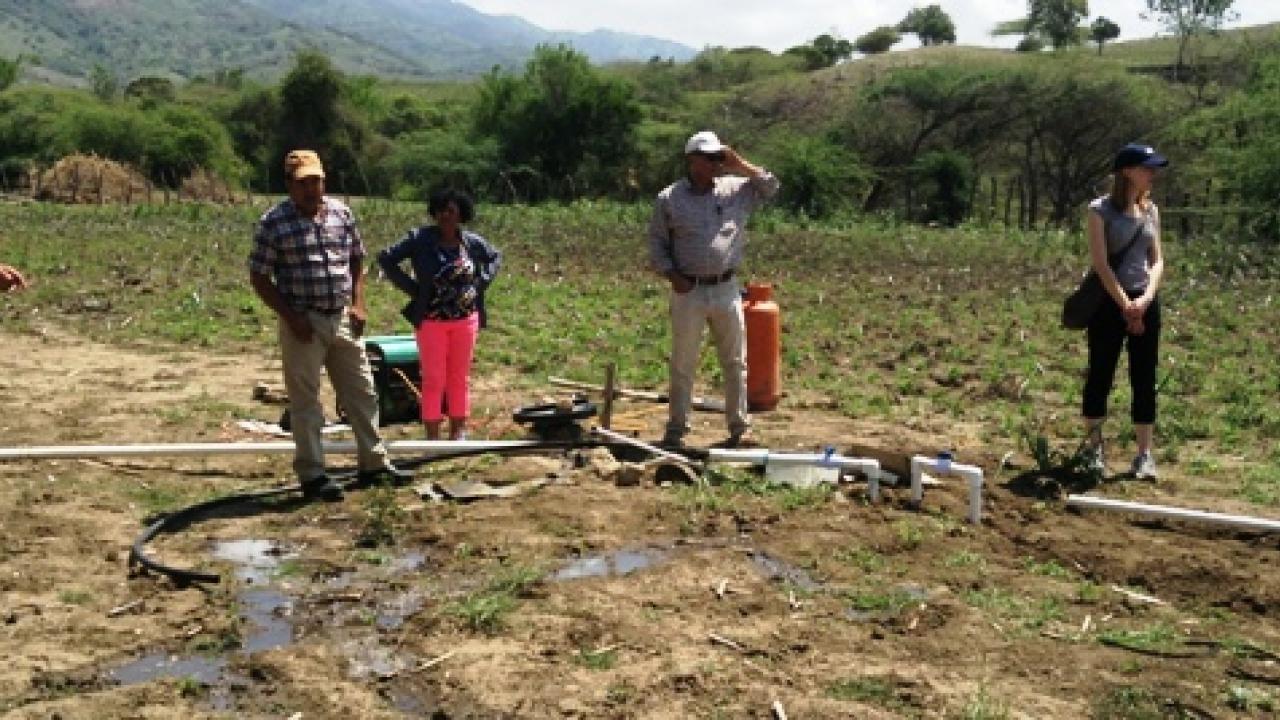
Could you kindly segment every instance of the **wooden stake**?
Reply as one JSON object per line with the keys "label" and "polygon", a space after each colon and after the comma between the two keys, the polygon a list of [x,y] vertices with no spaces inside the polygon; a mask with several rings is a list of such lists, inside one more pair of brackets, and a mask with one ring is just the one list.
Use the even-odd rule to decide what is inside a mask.
{"label": "wooden stake", "polygon": [[607,365],[606,372],[601,413],[601,426],[606,429],[611,429],[611,422],[612,408],[615,392],[616,364],[611,362]]}

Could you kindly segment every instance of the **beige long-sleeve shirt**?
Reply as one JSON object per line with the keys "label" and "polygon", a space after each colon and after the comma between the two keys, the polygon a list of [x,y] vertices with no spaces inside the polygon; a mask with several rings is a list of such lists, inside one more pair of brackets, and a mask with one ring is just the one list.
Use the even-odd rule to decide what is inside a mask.
{"label": "beige long-sleeve shirt", "polygon": [[716,177],[713,189],[704,193],[696,193],[686,177],[665,188],[657,197],[648,232],[651,268],[660,275],[675,270],[687,275],[712,276],[737,268],[741,262],[746,242],[745,228],[751,212],[778,193],[780,182],[776,177],[767,171],[756,177],[748,178],[733,176]]}

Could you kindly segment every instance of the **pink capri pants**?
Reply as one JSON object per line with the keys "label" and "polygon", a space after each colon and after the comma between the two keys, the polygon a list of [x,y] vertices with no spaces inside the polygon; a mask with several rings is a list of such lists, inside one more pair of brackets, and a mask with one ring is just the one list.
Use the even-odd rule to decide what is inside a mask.
{"label": "pink capri pants", "polygon": [[422,382],[421,417],[424,422],[437,422],[442,420],[446,410],[449,418],[466,419],[470,414],[469,377],[479,326],[479,313],[473,313],[467,317],[455,320],[423,320],[415,332],[418,347]]}

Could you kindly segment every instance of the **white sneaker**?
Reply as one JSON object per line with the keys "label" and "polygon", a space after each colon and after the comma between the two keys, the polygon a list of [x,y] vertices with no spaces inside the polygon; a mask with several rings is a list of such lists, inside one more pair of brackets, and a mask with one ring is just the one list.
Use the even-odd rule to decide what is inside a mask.
{"label": "white sneaker", "polygon": [[1158,471],[1153,457],[1149,451],[1140,453],[1133,459],[1131,467],[1131,472],[1137,479],[1146,480],[1154,480],[1158,478]]}

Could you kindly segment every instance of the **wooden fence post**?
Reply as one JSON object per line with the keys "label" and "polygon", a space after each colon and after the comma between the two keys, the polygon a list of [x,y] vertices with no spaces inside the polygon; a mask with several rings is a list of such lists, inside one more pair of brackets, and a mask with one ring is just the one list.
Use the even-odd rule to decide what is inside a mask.
{"label": "wooden fence post", "polygon": [[1003,224],[1008,228],[1011,223],[1011,214],[1013,195],[1015,188],[1015,182],[1007,180],[1005,196],[1005,202]]}
{"label": "wooden fence post", "polygon": [[989,224],[994,223],[995,217],[998,210],[998,184],[997,177],[993,175],[990,179],[990,201],[986,210],[987,220]]}

